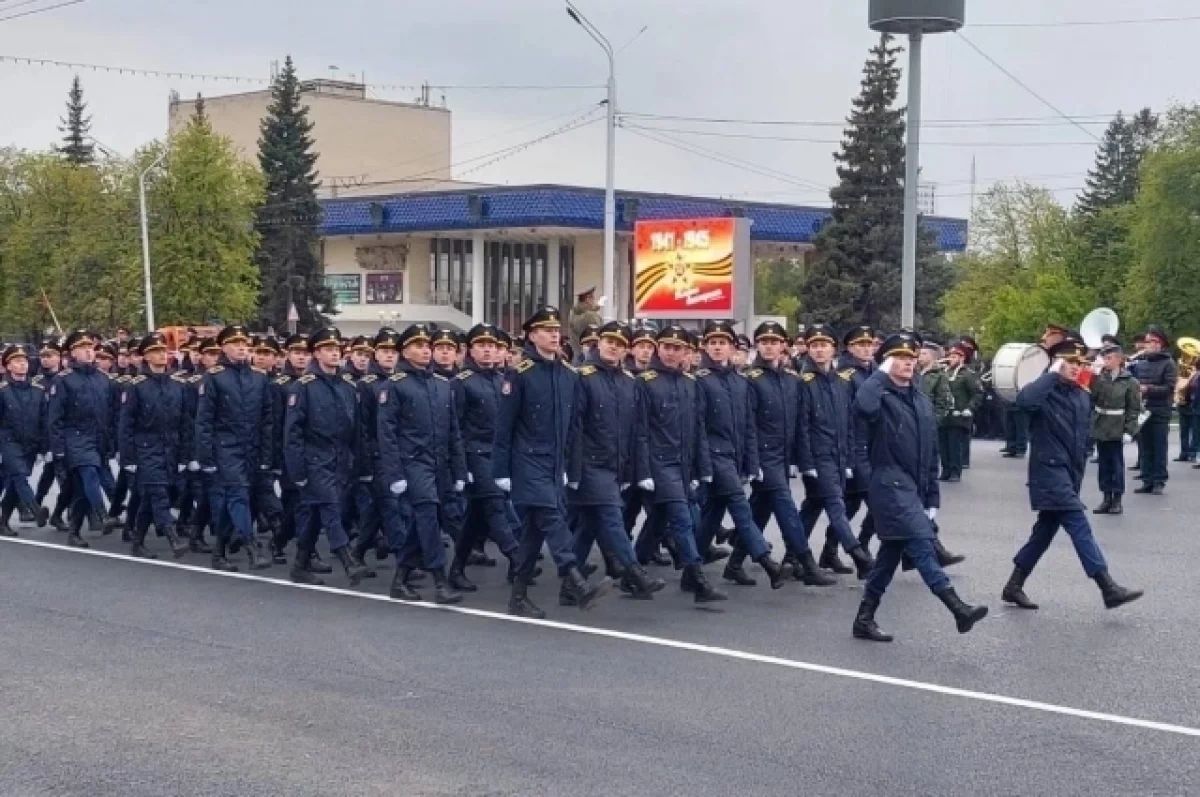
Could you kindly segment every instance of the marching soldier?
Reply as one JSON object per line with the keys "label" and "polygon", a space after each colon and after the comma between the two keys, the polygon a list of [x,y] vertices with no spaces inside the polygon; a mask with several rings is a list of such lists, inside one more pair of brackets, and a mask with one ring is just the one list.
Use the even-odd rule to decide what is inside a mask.
{"label": "marching soldier", "polygon": [[854,638],[887,643],[894,638],[881,630],[874,615],[902,557],[910,558],[927,586],[954,615],[959,633],[966,633],[989,612],[986,606],[972,606],[961,600],[938,562],[932,541],[935,535],[933,526],[941,500],[937,480],[937,426],[931,400],[913,385],[917,342],[912,334],[904,333],[890,336],[876,354],[880,368],[858,389],[854,410],[869,426],[869,458],[871,469],[868,500],[876,515],[876,529],[882,545],[864,587],[864,596],[851,629]]}
{"label": "marching soldier", "polygon": [[[940,426],[942,422],[953,410],[955,402],[948,378],[938,364],[942,350],[939,345],[931,341],[923,341],[920,346],[914,383],[932,402],[935,419]],[[965,556],[950,553],[940,541],[940,531],[937,521],[932,521],[935,536],[933,542],[940,566],[945,567],[965,562]],[[905,570],[910,570],[913,566],[912,560],[905,557],[902,565]],[[860,541],[866,546],[868,539],[863,531],[859,536]]]}
{"label": "marching soldier", "polygon": [[[171,375],[167,367],[169,357],[165,337],[159,333],[150,333],[140,342],[139,351],[146,363],[144,373],[131,378],[120,398],[119,455],[122,471],[134,477],[139,498],[136,515],[132,520],[132,555],[139,558],[157,558],[145,546],[145,538],[151,521],[159,533],[167,538],[177,559],[187,553],[188,543],[179,537],[171,511],[171,493],[179,479],[178,467],[190,441],[191,432],[186,423],[187,377]],[[131,501],[131,514],[136,514]]]}
{"label": "marching soldier", "polygon": [[[448,329],[436,329],[432,335],[432,372],[452,382],[459,375],[458,356],[460,345],[460,338],[456,331]],[[465,512],[464,493],[451,491],[442,495],[439,512],[441,529],[455,544],[461,538]]]}
{"label": "marching soldier", "polygon": [[[38,373],[32,377],[31,384],[43,388],[43,396],[48,405],[50,385],[62,369],[62,354],[60,342],[52,337],[43,342],[39,350],[38,363]],[[35,497],[38,506],[43,504],[57,478],[60,490],[59,502],[68,488],[65,473],[65,467],[49,459],[43,466],[36,488]],[[49,522],[56,530],[64,532],[68,530],[61,513],[67,504],[61,503],[61,510],[57,504]],[[44,451],[49,452],[49,442],[48,437],[43,441]]]}
{"label": "marching soldier", "polygon": [[[189,550],[194,553],[211,554],[213,549],[204,541],[204,530],[212,521],[209,502],[211,477],[197,469],[185,467],[184,486],[186,493],[181,506],[178,521],[179,526],[186,529],[189,540]],[[205,373],[217,364],[221,351],[214,338],[193,338],[195,359],[193,372],[188,375],[184,422],[189,424],[194,429],[199,401],[199,389]]]}
{"label": "marching soldier", "polygon": [[948,366],[945,372],[954,403],[953,407],[947,416],[942,420],[940,428],[939,446],[942,462],[942,472],[939,477],[940,481],[961,482],[965,451],[969,444],[974,415],[982,401],[983,393],[982,386],[974,372],[965,364],[970,348],[961,342],[950,348]]}
{"label": "marching soldier", "polygon": [[8,523],[13,510],[18,507],[35,518],[39,528],[46,526],[49,512],[37,502],[29,480],[34,465],[44,452],[46,435],[47,405],[44,387],[28,377],[29,361],[24,349],[19,346],[7,346],[0,359],[7,373],[6,379],[0,383],[0,464],[4,479],[4,495],[0,507],[0,536],[17,536]]}
{"label": "marching soldier", "polygon": [[1142,406],[1139,384],[1124,366],[1124,355],[1119,343],[1109,343],[1101,351],[1105,368],[1092,382],[1091,391],[1095,414],[1092,423],[1092,438],[1096,441],[1099,487],[1103,495],[1102,503],[1094,510],[1094,514],[1123,514],[1122,499],[1125,486],[1124,448],[1138,431],[1138,421]]}
{"label": "marching soldier", "polygon": [[[843,336],[844,351],[837,359],[836,370],[849,384],[849,401],[853,402],[857,390],[875,369],[874,354],[878,347],[878,335],[871,326],[857,326]],[[857,438],[856,444],[860,450],[853,458],[852,473],[846,481],[844,498],[847,523],[853,519],[866,499],[869,474],[864,452],[869,441]],[[827,530],[825,542],[818,560],[819,566],[840,574],[849,574],[855,571],[842,563],[838,555],[839,540],[831,523]],[[869,504],[860,528],[860,538],[869,539],[873,534],[873,518]],[[865,439],[867,427],[856,423],[851,412],[852,422],[857,424],[855,428],[856,437]],[[797,367],[797,371],[804,372],[804,367]],[[833,335],[830,328],[827,334]]]}
{"label": "marching soldier", "polygon": [[1106,607],[1111,609],[1140,598],[1144,592],[1129,590],[1117,584],[1109,574],[1107,563],[1092,531],[1079,496],[1084,474],[1092,408],[1088,393],[1077,382],[1080,370],[1087,365],[1087,347],[1075,334],[1069,334],[1050,351],[1054,361],[1049,371],[1021,391],[1016,402],[1031,416],[1031,447],[1028,484],[1031,507],[1038,514],[1030,538],[1014,558],[1014,570],[1002,592],[1002,600],[1024,609],[1036,610],[1039,606],[1029,599],[1024,590],[1025,582],[1062,527],[1069,535],[1086,574],[1099,586]]}

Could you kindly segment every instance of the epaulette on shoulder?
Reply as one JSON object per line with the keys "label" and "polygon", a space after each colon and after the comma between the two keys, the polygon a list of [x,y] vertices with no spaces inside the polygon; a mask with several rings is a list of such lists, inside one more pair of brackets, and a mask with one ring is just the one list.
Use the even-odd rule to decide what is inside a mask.
{"label": "epaulette on shoulder", "polygon": [[377,380],[377,375],[373,374],[365,374],[361,379],[361,381],[367,384],[370,384]]}
{"label": "epaulette on shoulder", "polygon": [[578,369],[570,363],[564,360],[563,365],[569,370],[573,372],[578,373]]}
{"label": "epaulette on shoulder", "polygon": [[212,374],[220,373],[224,370],[224,366],[218,365],[210,369],[207,373]]}
{"label": "epaulette on shoulder", "polygon": [[647,382],[651,381],[659,376],[656,371],[652,369],[648,369],[644,371],[638,377]]}
{"label": "epaulette on shoulder", "polygon": [[691,373],[685,372],[683,372],[682,375],[687,378],[693,381],[697,380],[696,379],[696,376]]}
{"label": "epaulette on shoulder", "polygon": [[437,373],[433,373],[432,376],[436,379],[447,382],[450,381],[447,377]]}
{"label": "epaulette on shoulder", "polygon": [[850,381],[853,377],[857,369],[851,368],[847,368],[839,372],[839,376],[846,381]]}
{"label": "epaulette on shoulder", "polygon": [[72,370],[70,367],[65,367],[60,370],[56,376],[60,377],[68,375],[74,372]]}
{"label": "epaulette on shoulder", "polygon": [[407,373],[403,372],[397,372],[389,377],[389,381],[396,382],[400,381],[407,378]]}
{"label": "epaulette on shoulder", "polygon": [[188,375],[181,372],[177,372],[172,374],[170,378],[175,381],[182,383],[186,383],[190,381]]}
{"label": "epaulette on shoulder", "polygon": [[590,364],[579,367],[577,372],[582,376],[589,376],[594,374],[597,372],[597,368],[593,365]]}
{"label": "epaulette on shoulder", "polygon": [[812,372],[805,372],[802,376],[803,381],[807,383],[812,381],[816,378],[816,374]]}
{"label": "epaulette on shoulder", "polygon": [[187,378],[187,381],[191,384],[195,384],[201,382],[203,379],[203,374],[195,374]]}
{"label": "epaulette on shoulder", "polygon": [[130,383],[136,378],[128,375],[122,375],[115,378],[118,383]]}
{"label": "epaulette on shoulder", "polygon": [[280,375],[273,380],[273,384],[281,386],[288,384],[291,380],[291,377],[286,375]]}
{"label": "epaulette on shoulder", "polygon": [[261,374],[265,376],[268,375],[267,371],[254,366],[251,366],[250,370],[256,373]]}
{"label": "epaulette on shoulder", "polygon": [[299,378],[298,383],[301,384],[308,384],[312,382],[316,379],[316,376],[312,374],[306,374]]}
{"label": "epaulette on shoulder", "polygon": [[517,373],[523,373],[534,367],[534,362],[530,359],[524,359],[515,369]]}
{"label": "epaulette on shoulder", "polygon": [[342,376],[343,380],[347,382],[352,383],[355,381],[354,377],[348,373],[343,373]]}
{"label": "epaulette on shoulder", "polygon": [[464,381],[470,378],[474,373],[474,371],[469,369],[464,369],[457,374],[456,379],[460,381]]}
{"label": "epaulette on shoulder", "polygon": [[102,372],[106,378],[110,381],[120,381],[120,377],[115,376],[110,372]]}
{"label": "epaulette on shoulder", "polygon": [[762,369],[752,368],[745,371],[745,376],[750,379],[755,379],[761,376],[763,373]]}
{"label": "epaulette on shoulder", "polygon": [[800,376],[799,372],[792,368],[788,367],[784,367],[783,370],[786,373],[792,376]]}
{"label": "epaulette on shoulder", "polygon": [[630,371],[627,369],[622,369],[622,373],[623,373],[628,377],[632,379],[637,377]]}
{"label": "epaulette on shoulder", "polygon": [[0,390],[4,390],[9,388],[10,384],[6,381],[0,381]]}
{"label": "epaulette on shoulder", "polygon": [[139,384],[147,380],[145,375],[138,375],[138,376],[130,378],[129,382],[134,385]]}
{"label": "epaulette on shoulder", "polygon": [[31,386],[40,390],[46,391],[46,387],[40,382],[35,382],[31,381]]}
{"label": "epaulette on shoulder", "polygon": [[705,377],[711,374],[711,370],[706,368],[704,369],[700,369],[694,373],[694,376],[698,378]]}

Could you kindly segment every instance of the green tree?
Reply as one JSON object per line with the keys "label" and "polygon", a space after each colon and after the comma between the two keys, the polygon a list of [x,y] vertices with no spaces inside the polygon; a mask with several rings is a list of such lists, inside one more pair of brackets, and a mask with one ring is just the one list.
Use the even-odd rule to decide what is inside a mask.
{"label": "green tree", "polygon": [[332,293],[324,284],[317,254],[318,232],[321,212],[315,193],[317,181],[315,169],[317,154],[313,152],[312,125],[302,99],[295,68],[290,55],[272,87],[272,100],[262,124],[259,145],[259,161],[266,180],[265,202],[258,212],[256,225],[261,238],[256,260],[260,273],[260,318],[263,324],[283,328],[286,323],[289,305],[295,303],[302,327],[312,328],[322,323],[333,307]]}
{"label": "green tree", "polygon": [[[817,258],[805,279],[803,318],[807,321],[822,321],[841,326],[864,323],[884,328],[899,327],[903,249],[903,203],[905,164],[905,136],[904,109],[896,107],[901,73],[895,59],[901,48],[893,45],[891,36],[883,35],[866,63],[859,96],[854,99],[841,150],[837,155],[839,184],[831,190],[832,220],[816,237]],[[917,322],[923,329],[940,327],[939,298],[952,281],[955,272],[943,258],[935,256],[933,235],[922,228],[918,251]]]}
{"label": "green tree", "polygon": [[61,120],[62,125],[59,129],[63,136],[59,151],[69,163],[78,166],[91,165],[94,161],[94,147],[91,142],[90,131],[91,117],[86,114],[87,105],[83,99],[83,91],[80,78],[77,74],[73,79],[67,102],[67,117]]}
{"label": "green tree", "polygon": [[799,317],[805,274],[804,264],[802,260],[794,258],[777,258],[766,260],[760,260],[755,263],[755,313],[759,315],[778,315],[787,318],[789,327],[794,327]]}
{"label": "green tree", "polygon": [[[150,192],[154,221],[151,231],[152,273],[157,324],[200,323],[209,319],[250,320],[256,316],[258,304],[258,271],[253,262],[260,238],[254,227],[256,211],[263,198],[263,179],[259,170],[241,160],[230,140],[215,133],[205,114],[194,114],[188,125],[172,139],[165,168],[154,176]],[[138,154],[141,164],[152,163],[162,150],[153,146]]]}

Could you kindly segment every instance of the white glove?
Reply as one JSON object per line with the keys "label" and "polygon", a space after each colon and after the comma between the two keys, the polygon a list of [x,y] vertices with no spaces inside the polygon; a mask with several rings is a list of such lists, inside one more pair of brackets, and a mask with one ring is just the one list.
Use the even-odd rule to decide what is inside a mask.
{"label": "white glove", "polygon": [[967,418],[971,418],[973,414],[971,410],[967,409],[962,411],[961,415]]}
{"label": "white glove", "polygon": [[707,484],[711,484],[713,482],[713,478],[712,476],[708,476],[706,477],[702,477],[701,481]]}
{"label": "white glove", "polygon": [[217,468],[215,466],[213,467],[203,468],[203,472],[207,474],[213,474],[217,472]]}
{"label": "white glove", "polygon": [[373,481],[373,476],[368,475],[359,477],[359,483],[369,483]]}
{"label": "white glove", "polygon": [[793,478],[800,476],[800,471],[799,466],[795,465],[791,465],[789,468],[789,476]]}
{"label": "white glove", "polygon": [[498,489],[499,489],[506,493],[511,492],[512,486],[511,479],[505,478],[495,479],[495,483]]}
{"label": "white glove", "polygon": [[580,485],[578,482],[568,482],[566,486],[569,490],[576,491],[579,489]]}
{"label": "white glove", "polygon": [[568,484],[568,478],[566,474],[564,474],[566,473],[562,474],[562,482],[564,486]]}
{"label": "white glove", "polygon": [[1133,437],[1128,434],[1124,434],[1122,437],[1123,444],[1127,445],[1133,442]]}
{"label": "white glove", "polygon": [[619,485],[619,492],[624,493],[630,488],[631,484],[627,483],[623,483]]}
{"label": "white glove", "polygon": [[1065,360],[1060,359],[1056,359],[1049,368],[1049,372],[1057,374],[1061,372]]}
{"label": "white glove", "polygon": [[654,492],[655,486],[653,479],[647,478],[638,482],[637,485],[641,490],[648,492]]}
{"label": "white glove", "polygon": [[136,473],[137,469],[137,465],[130,464],[132,465],[127,465],[123,467],[123,471],[124,470],[129,473]]}
{"label": "white glove", "polygon": [[881,365],[880,365],[878,370],[886,374],[890,375],[893,366],[895,361],[893,357],[887,357]]}
{"label": "white glove", "polygon": [[959,417],[963,415],[963,413],[959,411],[956,410],[951,412],[952,417]]}
{"label": "white glove", "polygon": [[264,471],[265,472],[270,470],[270,469],[269,465],[263,464],[264,465],[260,465],[260,471]]}
{"label": "white glove", "polygon": [[693,479],[690,483],[690,487],[693,491],[698,489],[700,482]]}
{"label": "white glove", "polygon": [[35,456],[35,464],[43,464],[47,462],[48,458],[46,454],[40,453]]}
{"label": "white glove", "polygon": [[300,481],[295,482],[295,486],[303,488],[307,485],[308,481],[309,480],[305,479]]}
{"label": "white glove", "polygon": [[853,478],[854,472],[853,474],[853,469],[849,468],[848,468],[846,469],[845,470],[845,474],[846,478]]}
{"label": "white glove", "polygon": [[461,493],[465,488],[465,482],[461,480],[457,480],[454,484],[454,493]]}
{"label": "white glove", "polygon": [[407,482],[403,480],[400,480],[392,483],[389,487],[390,492],[395,495],[402,495],[407,489]]}
{"label": "white glove", "polygon": [[177,467],[177,471],[178,473],[182,473],[187,469],[187,465],[182,463],[180,463]]}
{"label": "white glove", "polygon": [[470,484],[474,484],[475,481],[472,473],[468,472],[467,475],[467,483]]}
{"label": "white glove", "polygon": [[818,474],[815,469],[811,469],[803,472],[803,476],[813,479],[818,479]]}
{"label": "white glove", "polygon": [[936,518],[938,512],[937,508],[931,507],[925,510],[925,514],[930,521],[934,521]]}
{"label": "white glove", "polygon": [[764,471],[760,468],[757,473],[751,476],[751,481],[763,482],[764,478]]}
{"label": "white glove", "polygon": [[187,465],[187,469],[191,472],[198,472],[201,470],[199,462],[195,460],[191,460]]}

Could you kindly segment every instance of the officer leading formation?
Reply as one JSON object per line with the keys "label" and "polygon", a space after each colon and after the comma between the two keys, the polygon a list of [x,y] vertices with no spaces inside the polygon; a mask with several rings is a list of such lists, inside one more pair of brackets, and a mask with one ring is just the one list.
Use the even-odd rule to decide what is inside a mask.
{"label": "officer leading formation", "polygon": [[[525,322],[517,339],[488,323],[461,334],[422,323],[347,340],[332,326],[278,341],[233,325],[172,350],[162,333],[109,344],[85,329],[42,344],[34,362],[24,347],[8,346],[0,358],[0,462],[6,487],[0,506],[0,534],[15,536],[10,516],[64,532],[69,546],[87,548],[84,532],[121,533],[134,557],[154,558],[151,527],[176,559],[197,552],[222,571],[284,566],[295,583],[317,586],[332,568],[317,552],[320,535],[353,586],[378,576],[367,560],[396,560],[389,596],[400,601],[421,601],[429,579],[435,603],[456,604],[478,589],[468,571],[495,565],[487,541],[506,559],[511,614],[543,619],[529,591],[552,566],[562,606],[588,610],[615,588],[635,600],[650,601],[667,586],[654,570],[674,565],[682,588],[700,606],[727,601],[729,587],[714,583],[705,567],[725,560],[719,581],[736,589],[758,586],[751,562],[772,590],[793,581],[826,588],[847,574],[864,583],[864,595],[851,627],[856,639],[892,641],[875,618],[896,569],[915,570],[965,634],[988,613],[958,596],[944,569],[965,559],[944,547],[937,521],[944,483],[958,482],[969,467],[971,430],[982,396],[975,341],[964,337],[948,349],[908,332],[884,336],[860,326],[840,337],[827,324],[810,325],[792,340],[778,323],[764,322],[747,338],[728,321],[708,321],[698,333],[675,324],[597,322],[593,298],[585,293],[572,316],[578,354],[570,363],[559,310],[543,306]],[[1105,341],[1090,392],[1079,384],[1089,353],[1073,332],[1053,326],[1042,341],[1054,365],[1020,393],[1014,409],[1027,424],[1030,503],[1038,518],[1002,592],[1004,602],[1035,610],[1024,586],[1058,530],[1064,528],[1110,609],[1142,596],[1115,583],[1078,499],[1088,452],[1095,445],[1105,515],[1123,512],[1124,446],[1140,437],[1142,481],[1159,494],[1166,480],[1165,424],[1159,423],[1163,387],[1176,379],[1163,334],[1152,329],[1143,361],[1127,366],[1119,341]],[[829,526],[817,556],[809,543],[821,514]],[[763,533],[773,517],[784,545],[775,551]],[[52,510],[42,506],[55,483],[59,494]],[[864,510],[858,533],[850,524]]]}

